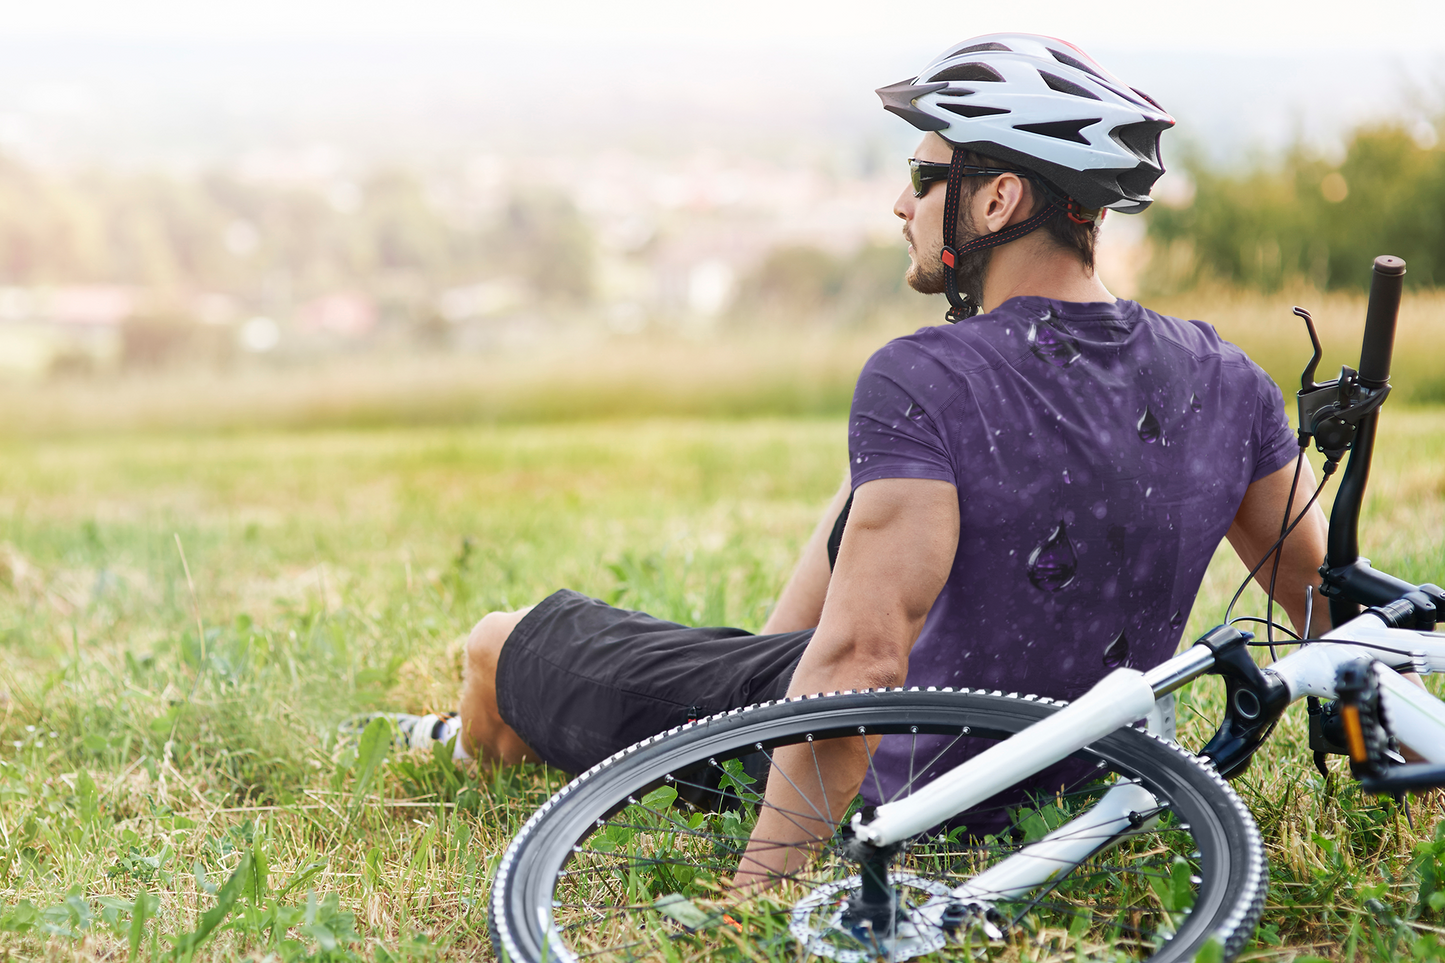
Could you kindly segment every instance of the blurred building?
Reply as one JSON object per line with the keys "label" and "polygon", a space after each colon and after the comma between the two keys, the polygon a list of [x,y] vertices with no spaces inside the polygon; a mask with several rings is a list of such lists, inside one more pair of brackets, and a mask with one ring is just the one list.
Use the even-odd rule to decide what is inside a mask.
{"label": "blurred building", "polygon": [[113,367],[119,362],[122,350],[122,324],[135,311],[137,295],[132,289],[113,286],[76,286],[50,288],[0,287],[0,371],[26,376],[42,375],[60,369],[89,370]]}
{"label": "blurred building", "polygon": [[372,333],[377,324],[377,309],[372,300],[365,295],[357,292],[338,292],[311,299],[296,307],[296,326],[300,331],[329,334],[348,339],[361,339]]}

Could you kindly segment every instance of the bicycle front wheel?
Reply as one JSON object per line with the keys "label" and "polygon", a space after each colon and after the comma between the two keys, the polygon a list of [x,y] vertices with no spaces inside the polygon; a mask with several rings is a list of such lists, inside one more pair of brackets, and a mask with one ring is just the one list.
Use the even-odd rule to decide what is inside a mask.
{"label": "bicycle front wheel", "polygon": [[[777,746],[833,739],[885,738],[909,756],[906,782],[887,796],[897,799],[956,745],[987,746],[1037,722],[1061,707],[1048,699],[972,691],[892,689],[791,700],[721,714],[647,739],[581,775],[540,808],[517,835],[497,866],[490,906],[494,948],[514,963],[591,959],[630,960],[796,959],[811,956],[850,962],[882,959],[1187,960],[1213,939],[1231,960],[1254,933],[1268,880],[1258,829],[1238,797],[1210,766],[1172,744],[1137,729],[1122,729],[1083,749],[1057,770],[1063,780],[994,800],[907,842],[889,873],[900,902],[897,931],[884,940],[849,923],[843,907],[858,888],[858,868],[844,857],[841,836],[819,841],[808,867],[765,892],[744,898],[728,889],[770,779],[792,778],[772,765]],[[1119,783],[1134,783],[1152,794],[1158,807],[1106,850],[1064,867],[1040,886],[994,900],[968,924],[942,927],[918,910],[1073,819]],[[886,785],[871,771],[864,785]]]}

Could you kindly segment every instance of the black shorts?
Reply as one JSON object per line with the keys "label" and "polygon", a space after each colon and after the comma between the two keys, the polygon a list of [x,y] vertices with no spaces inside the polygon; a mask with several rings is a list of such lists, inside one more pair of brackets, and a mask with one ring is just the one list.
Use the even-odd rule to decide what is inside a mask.
{"label": "black shorts", "polygon": [[735,628],[690,628],[641,613],[619,609],[569,590],[560,590],[542,601],[516,625],[500,652],[496,679],[497,703],[502,718],[547,764],[571,773],[581,772],[637,741],[696,718],[784,696],[812,630],[760,636]]}

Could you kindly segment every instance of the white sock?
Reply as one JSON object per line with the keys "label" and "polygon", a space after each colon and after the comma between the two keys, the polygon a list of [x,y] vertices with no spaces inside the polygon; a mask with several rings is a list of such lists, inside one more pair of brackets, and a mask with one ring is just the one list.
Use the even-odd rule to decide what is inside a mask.
{"label": "white sock", "polygon": [[460,733],[462,723],[460,717],[456,716],[443,722],[438,739],[444,743],[455,736],[457,736],[453,751],[453,757],[454,761],[467,762],[472,761],[472,756],[465,751]]}

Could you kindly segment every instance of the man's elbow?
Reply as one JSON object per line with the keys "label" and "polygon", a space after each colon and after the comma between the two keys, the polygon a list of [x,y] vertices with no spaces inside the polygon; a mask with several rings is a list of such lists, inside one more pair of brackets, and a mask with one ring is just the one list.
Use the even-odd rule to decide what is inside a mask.
{"label": "man's elbow", "polygon": [[910,645],[859,637],[846,646],[839,646],[828,661],[826,673],[835,683],[834,688],[838,691],[851,689],[886,688],[901,686],[907,678]]}
{"label": "man's elbow", "polygon": [[858,672],[852,673],[858,681],[851,687],[856,689],[891,688],[902,686],[907,679],[908,664],[906,657],[900,660],[875,660],[859,667]]}

